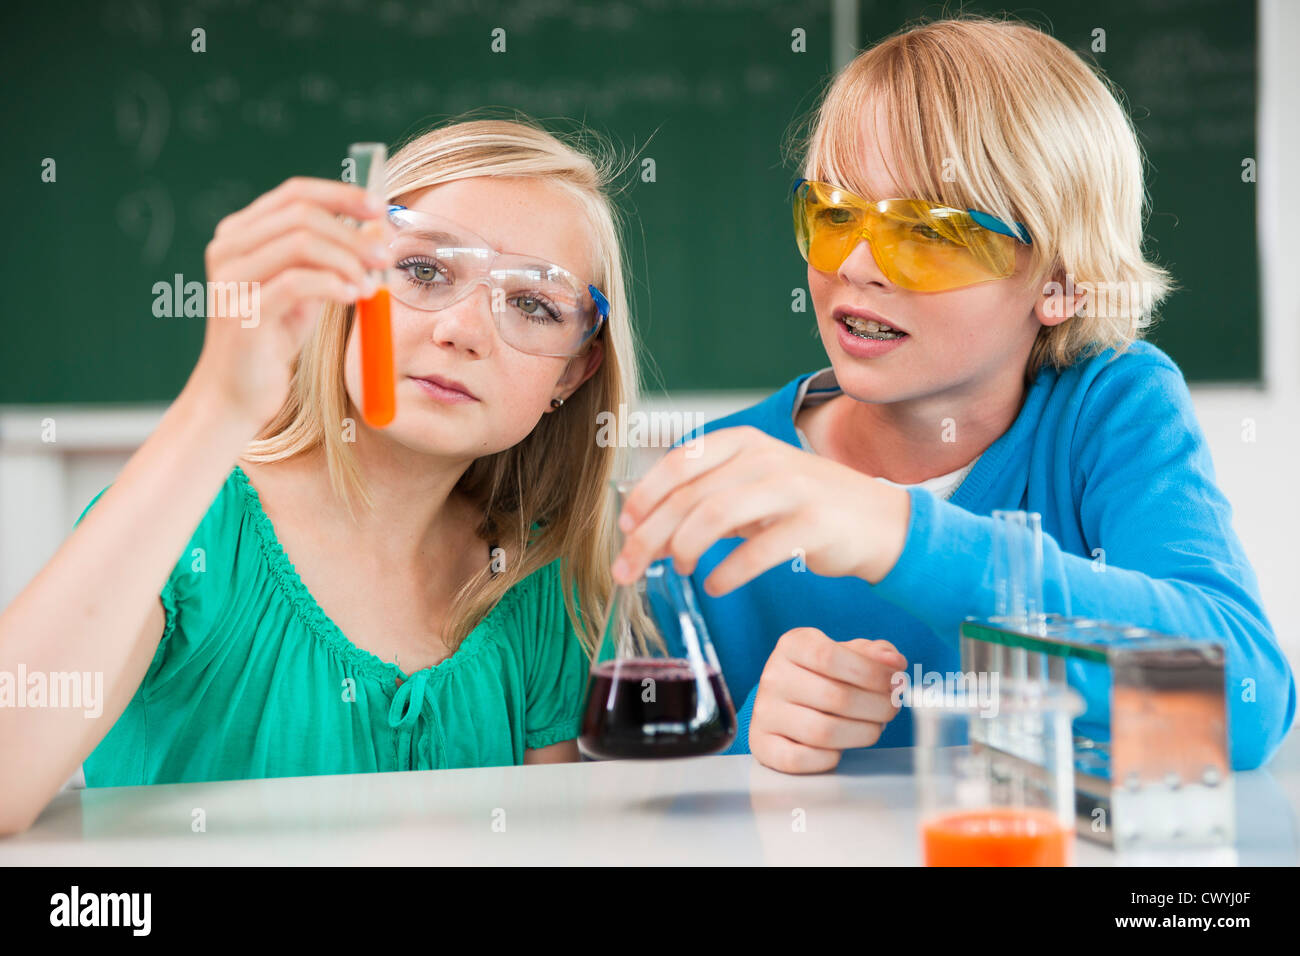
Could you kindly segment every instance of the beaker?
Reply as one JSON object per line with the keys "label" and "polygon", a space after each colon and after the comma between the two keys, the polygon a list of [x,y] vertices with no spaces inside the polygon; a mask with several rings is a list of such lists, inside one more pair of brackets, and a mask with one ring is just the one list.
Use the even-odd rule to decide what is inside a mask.
{"label": "beaker", "polygon": [[[579,746],[584,755],[597,759],[680,757],[719,753],[732,743],[737,727],[735,711],[689,578],[674,572],[669,559],[654,562],[636,582],[615,587],[599,652],[591,668]],[[610,482],[617,516],[636,483],[634,479],[616,479]],[[620,530],[617,547],[621,550],[624,536]]]}
{"label": "beaker", "polygon": [[1066,866],[1072,863],[1076,823],[1071,724],[1084,705],[1078,693],[1063,685],[1034,681],[1008,681],[991,675],[965,675],[962,683],[906,688],[903,703],[912,709],[921,842],[926,866]]}

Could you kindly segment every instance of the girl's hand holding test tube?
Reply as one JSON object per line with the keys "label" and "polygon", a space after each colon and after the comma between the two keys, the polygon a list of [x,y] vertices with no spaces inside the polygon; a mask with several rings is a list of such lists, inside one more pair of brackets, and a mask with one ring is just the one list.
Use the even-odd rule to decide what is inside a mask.
{"label": "girl's hand holding test tube", "polygon": [[364,220],[380,219],[387,213],[383,203],[356,185],[313,178],[293,177],[220,222],[205,254],[208,283],[256,283],[255,314],[250,317],[219,315],[210,307],[202,350],[190,382],[211,391],[234,412],[263,425],[280,408],[288,393],[292,362],[302,348],[326,301],[350,302],[375,291],[375,281],[366,277],[367,270],[387,268],[388,254],[385,246],[336,217]]}
{"label": "girl's hand holding test tube", "polygon": [[294,177],[220,221],[204,259],[210,291],[203,348],[184,388],[99,502],[29,588],[0,613],[0,661],[27,661],[34,672],[76,669],[104,675],[103,713],[94,722],[75,709],[10,709],[0,720],[0,835],[24,830],[126,709],[163,637],[167,618],[158,594],[181,553],[231,473],[231,466],[288,397],[293,363],[328,301],[350,302],[363,295],[366,268],[387,268],[387,253],[338,217],[371,221],[387,213],[355,184]]}

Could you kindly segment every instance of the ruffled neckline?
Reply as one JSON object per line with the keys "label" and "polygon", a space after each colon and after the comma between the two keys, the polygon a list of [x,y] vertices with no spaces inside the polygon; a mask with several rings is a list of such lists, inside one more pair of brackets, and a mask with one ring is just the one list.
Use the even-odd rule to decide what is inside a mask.
{"label": "ruffled neckline", "polygon": [[[277,536],[272,521],[262,505],[259,493],[241,466],[235,465],[233,474],[240,489],[245,512],[256,531],[272,574],[309,631],[327,647],[358,672],[386,684],[405,683],[421,671],[407,674],[396,664],[387,661],[353,643],[320,605],[305,585]],[[424,668],[431,678],[445,676],[463,666],[484,647],[490,634],[500,630],[506,611],[517,603],[523,582],[512,587],[470,632],[453,654],[437,664]]]}

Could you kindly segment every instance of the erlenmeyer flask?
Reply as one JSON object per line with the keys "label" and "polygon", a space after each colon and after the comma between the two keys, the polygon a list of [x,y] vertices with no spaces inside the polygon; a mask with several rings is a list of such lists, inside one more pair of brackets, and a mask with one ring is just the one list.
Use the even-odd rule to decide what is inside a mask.
{"label": "erlenmeyer flask", "polygon": [[[667,559],[652,565],[636,583],[615,587],[602,643],[591,670],[579,745],[584,754],[595,759],[679,757],[718,753],[728,747],[736,734],[736,714],[689,579],[676,573]],[[610,482],[619,514],[635,480],[621,479]]]}

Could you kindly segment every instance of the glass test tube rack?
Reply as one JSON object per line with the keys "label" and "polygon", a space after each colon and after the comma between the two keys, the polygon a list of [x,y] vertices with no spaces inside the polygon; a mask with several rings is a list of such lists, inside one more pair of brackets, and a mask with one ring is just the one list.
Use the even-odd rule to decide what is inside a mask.
{"label": "glass test tube rack", "polygon": [[[1002,678],[1072,685],[1086,670],[1090,684],[1097,679],[1108,684],[1105,713],[1086,712],[1074,720],[1076,830],[1081,837],[1121,850],[1228,847],[1234,840],[1234,799],[1227,738],[1224,643],[1216,639],[1191,639],[1112,622],[1047,614],[1024,617],[967,618],[959,630],[963,672],[997,674]],[[1034,747],[980,739],[982,745],[1021,751],[1013,756],[1034,764]]]}

